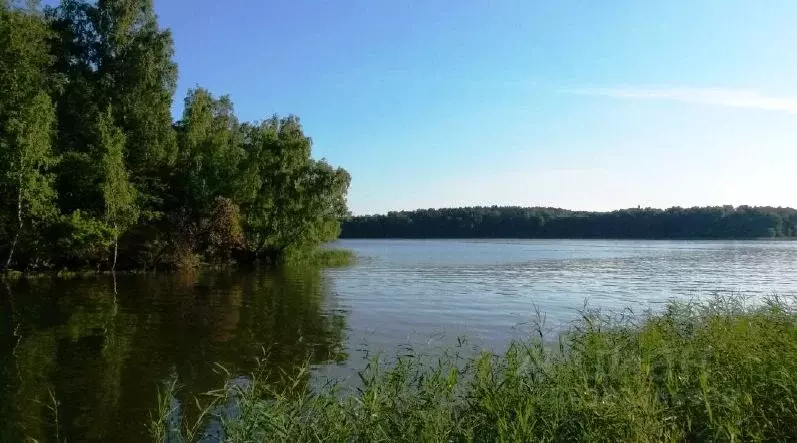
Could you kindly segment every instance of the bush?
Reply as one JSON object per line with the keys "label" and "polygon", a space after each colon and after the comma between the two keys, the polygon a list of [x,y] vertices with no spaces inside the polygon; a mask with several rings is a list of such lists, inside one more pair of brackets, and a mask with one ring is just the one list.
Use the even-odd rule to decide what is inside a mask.
{"label": "bush", "polygon": [[57,239],[54,243],[57,252],[55,256],[59,257],[58,265],[72,269],[79,269],[89,267],[96,267],[108,260],[113,239],[113,234],[107,224],[100,220],[86,214],[79,210],[75,210],[72,214],[61,216],[60,221],[54,225],[52,237]]}

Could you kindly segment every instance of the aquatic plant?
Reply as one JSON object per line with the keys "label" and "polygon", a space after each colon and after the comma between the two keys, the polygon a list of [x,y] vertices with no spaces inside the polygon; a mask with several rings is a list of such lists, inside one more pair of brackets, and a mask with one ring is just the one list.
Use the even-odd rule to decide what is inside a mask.
{"label": "aquatic plant", "polygon": [[797,434],[797,315],[793,297],[771,297],[762,302],[719,296],[704,302],[673,302],[656,314],[635,315],[587,310],[551,347],[540,332],[530,340],[513,342],[502,355],[487,352],[465,359],[449,352],[434,361],[409,353],[388,361],[375,358],[361,374],[357,386],[311,383],[308,367],[277,378],[261,369],[244,384],[231,382],[222,390],[235,407],[215,416],[225,442],[269,441],[518,441],[785,441]]}

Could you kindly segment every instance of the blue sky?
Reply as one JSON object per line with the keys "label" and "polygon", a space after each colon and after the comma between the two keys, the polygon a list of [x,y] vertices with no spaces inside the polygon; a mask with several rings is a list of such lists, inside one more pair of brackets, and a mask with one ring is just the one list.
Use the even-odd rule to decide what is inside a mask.
{"label": "blue sky", "polygon": [[314,154],[349,170],[353,177],[348,204],[355,215],[392,210],[465,205],[537,205],[596,210],[641,206],[736,204],[797,206],[797,52],[797,3],[792,0],[642,1],[401,1],[357,0],[275,2],[256,0],[155,0],[161,24],[173,30],[180,75],[174,115],[179,115],[186,90],[197,85],[231,96],[241,119],[257,121],[274,113],[299,115],[314,143]]}

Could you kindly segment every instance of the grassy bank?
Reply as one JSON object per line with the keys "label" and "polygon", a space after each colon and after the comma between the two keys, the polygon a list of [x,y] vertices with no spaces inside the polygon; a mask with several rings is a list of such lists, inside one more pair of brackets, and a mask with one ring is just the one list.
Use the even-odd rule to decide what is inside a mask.
{"label": "grassy bank", "polygon": [[[433,364],[415,357],[398,357],[387,364],[374,360],[362,374],[359,388],[308,388],[306,371],[275,384],[271,375],[255,374],[247,386],[230,384],[217,395],[218,402],[235,402],[238,412],[218,417],[226,441],[407,441],[757,441],[789,440],[797,434],[797,312],[791,299],[774,299],[752,306],[737,298],[719,298],[703,303],[672,303],[662,313],[644,317],[588,313],[559,339],[558,347],[542,346],[540,337],[512,344],[504,355],[485,354],[463,360],[446,356]],[[154,433],[155,440],[162,440],[164,433]]]}

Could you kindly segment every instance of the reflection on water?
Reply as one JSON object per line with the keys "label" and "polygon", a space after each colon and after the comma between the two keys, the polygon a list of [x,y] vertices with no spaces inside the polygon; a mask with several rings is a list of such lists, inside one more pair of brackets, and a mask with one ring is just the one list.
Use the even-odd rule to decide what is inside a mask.
{"label": "reflection on water", "polygon": [[[391,354],[404,344],[433,356],[436,349],[458,343],[457,336],[466,336],[473,345],[501,349],[509,339],[522,337],[536,307],[546,314],[549,326],[555,328],[576,317],[586,298],[597,307],[644,309],[676,297],[689,297],[727,290],[750,295],[797,292],[797,242],[737,241],[648,241],[494,240],[482,241],[344,240],[339,246],[353,250],[360,258],[355,266],[325,270],[287,270],[280,273],[211,273],[164,276],[120,276],[115,283],[111,278],[64,281],[48,280],[20,281],[0,286],[0,441],[24,441],[24,436],[50,442],[56,438],[53,408],[58,410],[58,436],[69,441],[145,441],[149,412],[155,407],[157,386],[176,378],[181,386],[176,401],[192,422],[193,396],[221,386],[223,376],[214,371],[214,361],[226,367],[237,377],[252,371],[264,348],[269,350],[270,369],[291,370],[309,359],[318,373],[357,381],[350,369],[363,366],[359,357],[381,351]],[[60,404],[52,408],[50,391]]]}
{"label": "reflection on water", "polygon": [[[0,418],[0,441],[21,441],[28,437],[50,442],[57,435],[70,441],[142,441],[146,439],[145,422],[154,406],[159,381],[176,377],[182,387],[178,394],[181,405],[192,406],[194,396],[220,386],[222,378],[214,369],[214,361],[239,374],[254,370],[255,359],[266,349],[273,369],[291,369],[308,359],[315,364],[344,361],[345,316],[332,306],[321,271],[291,271],[277,273],[220,273],[168,276],[119,276],[115,284],[111,278],[66,281],[44,280],[12,282],[3,287],[0,339]],[[49,393],[58,400],[58,430]]]}

